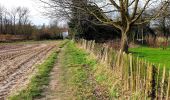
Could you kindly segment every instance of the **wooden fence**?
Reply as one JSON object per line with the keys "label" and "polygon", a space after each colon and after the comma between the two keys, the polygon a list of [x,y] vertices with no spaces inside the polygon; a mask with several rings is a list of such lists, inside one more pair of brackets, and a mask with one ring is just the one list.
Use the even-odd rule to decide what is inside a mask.
{"label": "wooden fence", "polygon": [[79,40],[78,40],[78,44],[84,49],[88,51],[90,53],[96,56],[97,60],[112,68],[114,72],[115,82],[117,82],[118,83],[114,83],[120,85],[122,89],[119,89],[121,100],[127,100],[127,98],[130,100],[149,100],[147,99],[156,100],[170,100],[170,72],[166,72],[166,70],[164,66],[163,69],[160,69],[160,66],[156,66],[153,64],[143,59],[136,57],[132,56],[132,54],[127,54],[120,51],[115,51],[111,48],[110,48],[105,44],[98,44],[94,42],[96,41],[88,41],[83,39]]}

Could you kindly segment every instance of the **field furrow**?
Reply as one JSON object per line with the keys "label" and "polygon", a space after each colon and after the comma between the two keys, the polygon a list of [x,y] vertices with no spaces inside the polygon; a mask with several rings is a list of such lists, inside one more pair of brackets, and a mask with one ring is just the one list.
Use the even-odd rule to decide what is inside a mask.
{"label": "field furrow", "polygon": [[0,99],[6,99],[7,96],[16,91],[22,87],[25,87],[27,84],[31,75],[33,75],[36,71],[36,65],[42,62],[50,53],[56,46],[56,43],[45,43],[43,44],[31,44],[25,47],[20,48],[13,50],[7,50],[5,54],[5,52],[0,52],[0,90]]}

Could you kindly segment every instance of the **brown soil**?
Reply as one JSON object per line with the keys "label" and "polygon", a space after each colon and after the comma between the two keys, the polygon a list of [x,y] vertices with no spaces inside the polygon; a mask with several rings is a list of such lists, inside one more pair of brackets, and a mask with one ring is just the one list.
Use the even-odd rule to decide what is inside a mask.
{"label": "brown soil", "polygon": [[32,75],[36,72],[36,65],[43,62],[45,58],[47,58],[50,53],[56,46],[56,42],[53,43],[49,42],[51,43],[34,44],[16,45],[15,44],[10,47],[8,46],[1,47],[0,54],[0,93],[0,100],[4,100],[10,95],[20,90],[28,84],[31,76]]}

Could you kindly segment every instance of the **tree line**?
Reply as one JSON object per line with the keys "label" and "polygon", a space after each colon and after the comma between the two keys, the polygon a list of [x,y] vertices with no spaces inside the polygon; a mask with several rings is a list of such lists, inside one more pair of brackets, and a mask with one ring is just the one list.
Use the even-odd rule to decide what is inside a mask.
{"label": "tree line", "polygon": [[3,6],[0,6],[0,34],[7,35],[19,35],[23,37],[25,38],[23,39],[38,39],[36,40],[45,39],[50,39],[59,38],[60,34],[62,29],[58,27],[57,23],[56,21],[52,21],[55,23],[50,23],[50,25],[46,25],[38,26],[33,24],[30,19],[30,10],[28,8],[24,7],[17,7],[10,9],[12,10],[7,9]]}
{"label": "tree line", "polygon": [[[7,10],[5,7],[1,6],[0,7],[0,34],[23,34],[23,33],[28,35],[32,29],[31,22],[29,19],[29,12],[30,12],[28,8],[22,7],[17,7],[10,10]],[[28,33],[25,33],[26,32]]]}

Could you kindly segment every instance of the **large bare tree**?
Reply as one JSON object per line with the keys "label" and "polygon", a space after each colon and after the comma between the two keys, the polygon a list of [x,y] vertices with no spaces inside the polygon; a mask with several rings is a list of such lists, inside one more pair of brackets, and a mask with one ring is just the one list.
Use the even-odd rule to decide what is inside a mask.
{"label": "large bare tree", "polygon": [[[130,39],[129,41],[129,36],[131,36],[131,28],[136,25],[142,24],[152,21],[150,20],[154,20],[160,16],[166,9],[169,4],[169,2],[170,0],[48,0],[50,1],[44,0],[39,0],[42,2],[46,4],[47,4],[46,9],[48,9],[48,15],[51,17],[64,17],[71,18],[72,9],[77,9],[79,13],[79,11],[88,13],[92,15],[98,19],[102,24],[109,25],[113,26],[121,31],[121,37],[122,35],[121,42],[121,50],[127,52],[128,50],[128,46]],[[90,7],[89,5],[97,6],[98,8],[102,9],[100,12],[99,17],[95,12],[96,8],[95,10],[93,10],[88,7]],[[147,14],[147,18],[145,15],[145,18],[141,18],[144,20],[139,20],[143,14],[153,9],[155,13],[153,14]],[[157,6],[160,5],[161,3],[161,6]],[[102,18],[101,16],[102,14]]]}

